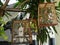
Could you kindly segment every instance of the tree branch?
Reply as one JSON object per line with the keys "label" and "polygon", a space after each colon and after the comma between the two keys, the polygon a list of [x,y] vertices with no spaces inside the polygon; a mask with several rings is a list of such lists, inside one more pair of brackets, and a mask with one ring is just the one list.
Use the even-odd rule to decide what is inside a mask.
{"label": "tree branch", "polygon": [[5,4],[1,7],[1,9],[5,9],[8,4],[10,0],[6,0]]}
{"label": "tree branch", "polygon": [[20,10],[20,8],[7,8],[4,10],[14,12],[27,12],[24,10]]}
{"label": "tree branch", "polygon": [[31,1],[29,0],[25,0],[25,1],[18,5],[17,8],[18,8],[25,4],[25,3]]}

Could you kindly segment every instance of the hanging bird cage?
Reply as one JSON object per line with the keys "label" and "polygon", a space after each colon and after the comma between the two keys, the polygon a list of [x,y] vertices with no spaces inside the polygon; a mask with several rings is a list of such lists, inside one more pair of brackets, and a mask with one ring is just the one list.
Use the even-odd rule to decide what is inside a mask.
{"label": "hanging bird cage", "polygon": [[48,26],[52,26],[57,24],[57,18],[55,8],[55,4],[53,3],[41,3],[43,4],[39,4],[38,7],[38,25],[39,27]]}
{"label": "hanging bird cage", "polygon": [[22,20],[24,21],[20,20],[15,20],[13,21],[12,30],[12,45],[19,44],[27,44],[25,43],[29,44],[27,43],[32,43],[32,35],[29,24],[28,20]]}

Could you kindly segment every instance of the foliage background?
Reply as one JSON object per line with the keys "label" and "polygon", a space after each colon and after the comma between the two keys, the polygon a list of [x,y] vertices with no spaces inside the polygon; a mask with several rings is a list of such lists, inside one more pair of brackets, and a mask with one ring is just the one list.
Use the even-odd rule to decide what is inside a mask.
{"label": "foliage background", "polygon": [[[25,4],[29,4],[30,5],[30,8],[27,9],[27,11],[31,13],[31,18],[34,18],[34,19],[38,17],[34,15],[37,15],[37,8],[38,8],[38,0],[35,0],[35,1],[33,0],[29,2],[29,1],[23,5],[22,5],[22,7],[21,7],[22,10],[22,7],[24,7]],[[20,5],[21,3],[26,0],[19,0],[20,1]],[[42,39],[40,38],[43,43],[44,40],[43,40],[44,38],[42,38]],[[14,6],[15,9],[15,6],[17,6],[17,4],[19,4],[19,2]],[[56,29],[54,28],[56,33]],[[46,35],[44,35],[44,37],[46,37]],[[45,28],[42,29],[45,30]],[[46,38],[45,38],[45,41],[46,41]],[[40,35],[43,36],[43,35]],[[36,7],[34,8],[34,7]],[[57,7],[57,8],[59,8]],[[43,1],[43,0],[42,1]],[[36,12],[36,13],[35,12]],[[58,17],[59,18],[59,17]],[[44,32],[44,31],[43,31]],[[45,31],[46,32],[46,31]],[[42,32],[41,33],[42,33]],[[46,33],[45,33],[46,34]]]}

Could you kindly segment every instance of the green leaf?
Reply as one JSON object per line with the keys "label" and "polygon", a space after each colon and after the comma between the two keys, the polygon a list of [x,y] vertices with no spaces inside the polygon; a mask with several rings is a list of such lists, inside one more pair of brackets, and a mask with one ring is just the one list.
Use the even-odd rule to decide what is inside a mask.
{"label": "green leaf", "polygon": [[56,20],[59,22],[60,24],[60,20]]}
{"label": "green leaf", "polygon": [[8,15],[6,14],[5,15],[8,19]]}
{"label": "green leaf", "polygon": [[49,26],[48,28],[51,30],[51,28]]}
{"label": "green leaf", "polygon": [[0,26],[0,38],[4,38],[2,39],[7,40],[8,38],[5,33],[4,28],[5,27]]}
{"label": "green leaf", "polygon": [[5,13],[9,16],[13,16],[8,12]]}
{"label": "green leaf", "polygon": [[58,5],[60,8],[60,1]]}
{"label": "green leaf", "polygon": [[38,38],[42,43],[47,41],[47,35],[48,37],[46,30],[46,28],[44,27],[42,28],[38,31]]}
{"label": "green leaf", "polygon": [[31,28],[35,28],[34,25],[35,27],[34,23],[32,23],[30,24]]}
{"label": "green leaf", "polygon": [[56,26],[52,26],[55,32],[56,34],[57,32],[57,31],[55,27]]}
{"label": "green leaf", "polygon": [[3,31],[4,29],[4,27],[0,26],[0,31]]}
{"label": "green leaf", "polygon": [[26,1],[24,0],[17,0],[20,2]]}
{"label": "green leaf", "polygon": [[4,29],[4,27],[0,26],[0,35],[5,34]]}
{"label": "green leaf", "polygon": [[57,8],[56,10],[60,11],[60,9]]}
{"label": "green leaf", "polygon": [[12,15],[8,12],[6,12],[5,15],[8,19],[10,15],[11,17]]}
{"label": "green leaf", "polygon": [[2,7],[3,3],[1,1],[1,0],[0,1],[0,4]]}
{"label": "green leaf", "polygon": [[8,40],[8,36],[4,34],[2,34],[2,36],[4,40]]}
{"label": "green leaf", "polygon": [[14,8],[16,8],[20,3],[21,2],[17,2],[16,4],[15,2]]}
{"label": "green leaf", "polygon": [[1,24],[5,24],[5,22],[3,20],[1,16],[0,18],[0,22]]}
{"label": "green leaf", "polygon": [[40,3],[44,3],[44,0],[39,0]]}
{"label": "green leaf", "polygon": [[0,21],[2,21],[2,17],[0,17]]}
{"label": "green leaf", "polygon": [[51,0],[46,0],[47,2],[51,2]]}

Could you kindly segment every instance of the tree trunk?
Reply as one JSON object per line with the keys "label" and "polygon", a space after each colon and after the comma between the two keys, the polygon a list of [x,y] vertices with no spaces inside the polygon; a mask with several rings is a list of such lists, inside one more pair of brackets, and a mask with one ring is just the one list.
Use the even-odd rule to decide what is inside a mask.
{"label": "tree trunk", "polygon": [[5,9],[9,1],[10,0],[6,0],[5,4],[1,7],[0,8],[0,16],[1,18],[4,14],[5,12]]}

